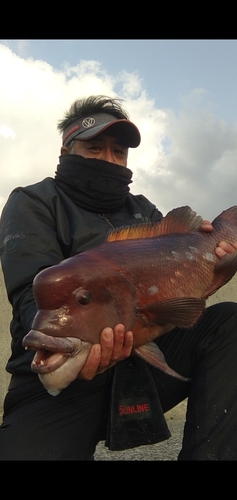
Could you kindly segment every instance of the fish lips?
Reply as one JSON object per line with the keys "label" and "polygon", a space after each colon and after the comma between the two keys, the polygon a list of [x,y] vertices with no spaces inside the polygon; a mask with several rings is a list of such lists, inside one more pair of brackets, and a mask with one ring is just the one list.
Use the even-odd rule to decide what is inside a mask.
{"label": "fish lips", "polygon": [[36,350],[31,366],[32,371],[41,374],[49,373],[55,371],[67,361],[69,357],[74,357],[83,349],[85,342],[77,338],[71,337],[55,337],[47,335],[37,330],[31,330],[24,338],[22,342],[23,347],[26,349]]}

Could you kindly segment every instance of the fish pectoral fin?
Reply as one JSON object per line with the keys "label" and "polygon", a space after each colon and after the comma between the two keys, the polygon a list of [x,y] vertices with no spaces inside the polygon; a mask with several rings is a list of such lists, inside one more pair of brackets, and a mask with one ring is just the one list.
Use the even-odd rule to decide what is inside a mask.
{"label": "fish pectoral fin", "polygon": [[233,277],[237,270],[237,251],[232,254],[227,254],[219,259],[215,267],[215,272],[213,281],[211,285],[207,291],[205,297],[206,298],[213,294],[217,291],[223,286],[230,281],[231,278]]}
{"label": "fish pectoral fin", "polygon": [[192,298],[180,298],[165,300],[167,301],[157,302],[138,308],[139,313],[140,313],[148,319],[150,323],[155,324],[171,324],[175,326],[183,327],[187,328],[192,326],[197,320],[205,308],[206,303],[204,299],[196,298],[190,297]]}
{"label": "fish pectoral fin", "polygon": [[148,363],[164,372],[165,373],[179,379],[184,381],[188,381],[190,379],[179,374],[168,365],[162,352],[154,342],[150,342],[138,348],[133,349],[133,353],[140,357]]}

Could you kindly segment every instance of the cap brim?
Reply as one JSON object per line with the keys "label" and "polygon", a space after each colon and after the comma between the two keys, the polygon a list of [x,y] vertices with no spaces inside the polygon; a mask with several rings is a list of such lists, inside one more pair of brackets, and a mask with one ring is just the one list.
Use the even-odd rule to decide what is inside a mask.
{"label": "cap brim", "polygon": [[101,133],[109,128],[113,128],[115,133],[119,135],[120,140],[122,141],[124,145],[128,147],[135,148],[139,145],[141,140],[140,133],[137,127],[131,122],[124,119],[117,120],[106,124],[101,124],[92,128],[86,130],[74,136],[74,139],[83,140],[87,140],[95,137]]}

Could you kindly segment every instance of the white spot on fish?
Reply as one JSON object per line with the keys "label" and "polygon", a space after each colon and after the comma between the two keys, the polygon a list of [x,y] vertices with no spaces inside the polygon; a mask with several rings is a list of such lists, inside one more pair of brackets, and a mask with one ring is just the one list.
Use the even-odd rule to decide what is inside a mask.
{"label": "white spot on fish", "polygon": [[213,253],[207,252],[204,254],[204,257],[207,261],[212,262],[216,261],[215,260],[215,257]]}
{"label": "white spot on fish", "polygon": [[158,287],[156,285],[152,285],[148,290],[148,292],[151,296],[152,295],[158,292]]}
{"label": "white spot on fish", "polygon": [[196,259],[195,258],[194,255],[190,252],[185,252],[185,256],[188,260],[192,261]]}
{"label": "white spot on fish", "polygon": [[188,247],[191,252],[196,254],[200,252],[199,251],[197,247],[190,246]]}
{"label": "white spot on fish", "polygon": [[181,252],[172,251],[171,253],[174,258],[179,259],[180,257],[181,255],[181,257],[183,256],[179,253]]}
{"label": "white spot on fish", "polygon": [[[197,248],[192,246],[188,246],[189,251],[185,252],[185,256],[187,260],[191,261],[195,260],[195,256],[200,253],[198,249]],[[184,255],[183,252],[172,251],[171,253],[174,258],[178,260],[182,260],[184,259]]]}

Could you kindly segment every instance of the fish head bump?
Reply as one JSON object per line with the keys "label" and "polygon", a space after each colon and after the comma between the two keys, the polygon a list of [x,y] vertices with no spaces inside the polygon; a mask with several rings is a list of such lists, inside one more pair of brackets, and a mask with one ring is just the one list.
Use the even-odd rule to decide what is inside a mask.
{"label": "fish head bump", "polygon": [[65,336],[76,337],[88,342],[95,343],[99,342],[100,334],[103,328],[109,326],[113,328],[117,323],[122,323],[130,330],[135,320],[135,300],[136,292],[135,288],[124,276],[108,273],[103,276],[98,272],[93,272],[93,268],[87,271],[83,265],[83,272],[75,272],[75,269],[70,269],[71,262],[62,261],[69,265],[62,265],[53,266],[42,271],[35,277],[33,284],[33,291],[37,305],[37,312],[33,321],[32,328],[51,336]]}

